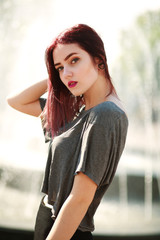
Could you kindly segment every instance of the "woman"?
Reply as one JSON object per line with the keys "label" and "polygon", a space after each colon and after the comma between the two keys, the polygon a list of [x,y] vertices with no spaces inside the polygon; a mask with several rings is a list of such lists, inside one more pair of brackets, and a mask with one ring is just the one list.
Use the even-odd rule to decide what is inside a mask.
{"label": "woman", "polygon": [[[47,162],[42,189],[46,197],[42,200],[37,217],[35,231],[35,239],[58,240],[81,239],[86,240],[93,239],[91,233],[94,229],[93,217],[98,206],[102,198],[113,178],[121,155],[124,148],[126,138],[128,123],[127,117],[113,85],[109,74],[103,42],[97,33],[87,25],[79,24],[61,33],[50,45],[46,51],[46,63],[49,77],[18,94],[8,98],[8,102],[11,106],[20,111],[35,116],[41,116],[46,140],[50,142]],[[41,97],[47,90],[48,84],[48,94],[47,101]]]}

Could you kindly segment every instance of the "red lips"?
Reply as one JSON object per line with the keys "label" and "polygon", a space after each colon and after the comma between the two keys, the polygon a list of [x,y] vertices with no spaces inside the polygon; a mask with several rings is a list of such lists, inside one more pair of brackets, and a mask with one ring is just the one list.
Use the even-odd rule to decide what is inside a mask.
{"label": "red lips", "polygon": [[70,87],[71,88],[76,86],[78,82],[74,81],[69,81],[68,83],[68,87]]}

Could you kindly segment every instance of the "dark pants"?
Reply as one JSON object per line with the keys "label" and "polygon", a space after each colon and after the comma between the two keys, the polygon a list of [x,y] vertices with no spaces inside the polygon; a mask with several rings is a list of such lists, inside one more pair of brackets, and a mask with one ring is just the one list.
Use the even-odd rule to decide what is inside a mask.
{"label": "dark pants", "polygon": [[[45,240],[50,231],[52,227],[54,222],[52,218],[51,219],[52,212],[51,214],[51,209],[46,207],[43,203],[43,199],[42,199],[37,215],[35,226],[34,239],[35,240]],[[79,230],[77,230],[71,239],[72,240],[93,240],[93,238],[91,232],[83,232]]]}

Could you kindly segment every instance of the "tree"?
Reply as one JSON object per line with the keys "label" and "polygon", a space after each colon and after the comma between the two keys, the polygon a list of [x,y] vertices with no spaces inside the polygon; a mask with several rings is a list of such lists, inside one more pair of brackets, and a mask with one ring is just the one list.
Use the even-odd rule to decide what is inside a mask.
{"label": "tree", "polygon": [[160,26],[160,10],[156,11],[149,11],[142,15],[137,18],[133,27],[121,33],[120,43],[121,51],[121,55],[116,63],[116,67],[114,67],[114,73],[119,84],[120,95],[124,96],[126,104],[128,102],[128,108],[129,112],[135,121],[137,121],[142,124],[156,124],[160,119]]}

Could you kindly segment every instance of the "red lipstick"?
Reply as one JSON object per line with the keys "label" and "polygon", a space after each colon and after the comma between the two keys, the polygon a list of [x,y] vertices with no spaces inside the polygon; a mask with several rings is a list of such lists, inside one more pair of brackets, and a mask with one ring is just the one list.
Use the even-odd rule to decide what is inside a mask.
{"label": "red lipstick", "polygon": [[68,83],[68,87],[70,87],[71,88],[76,86],[78,82],[74,81],[69,81]]}

